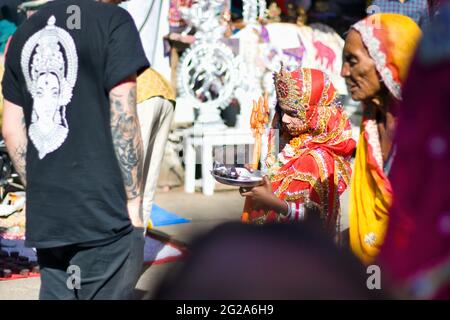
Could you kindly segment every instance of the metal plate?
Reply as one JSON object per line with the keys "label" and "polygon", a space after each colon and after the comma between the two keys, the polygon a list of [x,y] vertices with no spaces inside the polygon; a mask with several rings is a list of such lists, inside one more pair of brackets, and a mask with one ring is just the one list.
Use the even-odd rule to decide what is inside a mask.
{"label": "metal plate", "polygon": [[236,168],[236,170],[239,174],[239,179],[233,179],[217,175],[211,170],[212,177],[213,176],[217,182],[227,185],[239,187],[253,187],[261,185],[263,183],[263,179],[262,175],[260,171],[255,171],[251,173],[244,168]]}

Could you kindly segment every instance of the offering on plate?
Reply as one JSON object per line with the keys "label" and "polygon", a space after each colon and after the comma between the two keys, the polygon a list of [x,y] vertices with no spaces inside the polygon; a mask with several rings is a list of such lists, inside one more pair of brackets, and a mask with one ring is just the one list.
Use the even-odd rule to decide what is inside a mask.
{"label": "offering on plate", "polygon": [[214,167],[213,173],[218,176],[231,179],[237,179],[239,178],[239,174],[236,169],[237,168],[233,167],[228,168],[223,165],[219,164],[215,164]]}

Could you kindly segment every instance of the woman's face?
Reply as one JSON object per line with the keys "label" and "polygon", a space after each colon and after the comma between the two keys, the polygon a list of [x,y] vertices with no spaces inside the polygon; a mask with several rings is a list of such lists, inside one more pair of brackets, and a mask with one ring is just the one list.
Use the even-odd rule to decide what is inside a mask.
{"label": "woman's face", "polygon": [[349,92],[353,100],[358,101],[362,101],[370,99],[377,95],[381,91],[382,87],[379,76],[377,72],[374,60],[370,56],[362,41],[360,34],[352,28],[348,33],[343,51],[343,63],[341,71],[341,76],[345,78],[346,84]]}
{"label": "woman's face", "polygon": [[58,108],[58,100],[60,91],[60,87],[58,79],[54,74],[50,73],[46,73],[39,76],[37,80],[37,87],[36,94],[34,100],[33,108],[36,113],[38,117],[39,121],[53,121],[53,118]]}
{"label": "woman's face", "polygon": [[290,136],[295,137],[300,135],[308,130],[308,126],[303,120],[298,117],[298,111],[294,109],[284,106],[280,103],[280,111],[281,122],[284,130],[288,132]]}

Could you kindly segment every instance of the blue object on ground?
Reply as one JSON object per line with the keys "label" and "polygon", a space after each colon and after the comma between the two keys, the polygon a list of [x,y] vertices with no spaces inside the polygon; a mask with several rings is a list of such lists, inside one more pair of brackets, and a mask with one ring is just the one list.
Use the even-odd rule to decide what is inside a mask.
{"label": "blue object on ground", "polygon": [[155,204],[153,204],[151,216],[150,216],[153,226],[156,227],[169,225],[176,224],[186,223],[190,222],[190,220],[182,217],[174,213],[168,211],[160,207]]}
{"label": "blue object on ground", "polygon": [[24,246],[24,240],[8,240],[1,237],[0,238],[0,246],[1,250],[5,250],[9,253],[14,252],[19,252],[19,255],[22,256],[28,257],[30,261],[37,261],[37,256],[36,252],[33,248],[29,248]]}

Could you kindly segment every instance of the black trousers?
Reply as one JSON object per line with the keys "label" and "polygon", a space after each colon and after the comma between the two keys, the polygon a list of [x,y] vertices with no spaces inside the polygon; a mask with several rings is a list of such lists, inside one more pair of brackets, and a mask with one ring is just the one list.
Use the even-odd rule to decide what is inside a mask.
{"label": "black trousers", "polygon": [[77,245],[37,250],[38,262],[40,266],[41,280],[40,299],[62,299],[66,300],[85,299],[125,300],[134,298],[134,289],[142,272],[143,264],[144,237],[142,228],[135,228],[133,231],[110,243],[99,246],[85,247]]}

